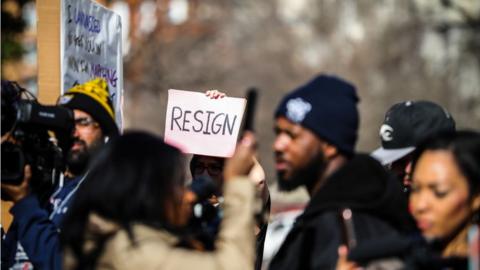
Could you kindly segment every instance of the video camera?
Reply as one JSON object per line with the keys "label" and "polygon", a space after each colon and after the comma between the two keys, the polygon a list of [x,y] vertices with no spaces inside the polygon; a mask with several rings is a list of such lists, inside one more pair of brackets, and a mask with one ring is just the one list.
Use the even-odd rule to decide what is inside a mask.
{"label": "video camera", "polygon": [[[1,133],[2,137],[1,154],[1,175],[2,183],[16,185],[22,183],[24,175],[24,165],[30,164],[32,172],[32,179],[30,183],[33,192],[37,193],[41,199],[49,194],[54,186],[58,181],[65,164],[65,155],[71,144],[71,136],[74,126],[73,112],[65,107],[41,105],[31,93],[14,82],[1,80]],[[3,194],[2,199],[8,197]]]}
{"label": "video camera", "polygon": [[188,227],[190,232],[197,241],[199,241],[206,250],[214,250],[214,241],[218,232],[221,219],[221,207],[218,205],[214,205],[208,200],[214,195],[216,195],[218,187],[210,177],[205,176],[201,176],[193,179],[189,189],[196,195],[197,199],[193,206],[192,217],[191,215]]}

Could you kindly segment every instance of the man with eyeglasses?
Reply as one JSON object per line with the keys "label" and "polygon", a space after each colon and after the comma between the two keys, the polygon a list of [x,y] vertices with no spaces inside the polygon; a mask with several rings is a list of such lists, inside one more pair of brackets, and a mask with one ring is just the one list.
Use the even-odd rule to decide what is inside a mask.
{"label": "man with eyeglasses", "polygon": [[64,106],[73,110],[75,125],[72,135],[73,143],[66,157],[66,168],[64,180],[50,197],[49,205],[44,209],[34,194],[29,192],[29,183],[31,174],[27,165],[25,169],[25,179],[21,185],[6,187],[2,184],[2,191],[6,192],[13,199],[14,205],[10,211],[14,218],[12,225],[6,236],[2,241],[2,269],[62,269],[62,256],[59,241],[59,234],[63,218],[66,214],[76,192],[88,173],[86,169],[90,160],[109,139],[118,135],[119,131],[115,121],[114,109],[109,95],[106,81],[102,79],[94,79],[83,84],[74,86],[58,99],[58,105]]}
{"label": "man with eyeglasses", "polygon": [[218,191],[222,190],[223,182],[223,171],[224,163],[225,159],[221,157],[210,156],[200,155],[194,155],[191,160],[190,165],[190,169],[192,176],[194,180],[202,176],[210,178],[214,183]]}

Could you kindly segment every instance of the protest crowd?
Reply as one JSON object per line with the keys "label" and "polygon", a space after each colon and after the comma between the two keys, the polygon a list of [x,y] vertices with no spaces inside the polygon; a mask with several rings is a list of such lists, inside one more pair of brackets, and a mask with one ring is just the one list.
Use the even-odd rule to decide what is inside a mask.
{"label": "protest crowd", "polygon": [[[120,131],[115,122],[115,113],[105,80],[97,78],[74,86],[58,98],[57,107],[71,112],[72,124],[61,181],[50,189],[38,189],[38,167],[27,159],[18,182],[2,182],[2,200],[12,201],[13,223],[2,238],[2,269],[262,269],[262,257],[268,223],[270,199],[263,169],[255,157],[258,144],[253,129],[242,129],[230,155],[218,156],[197,152],[189,161],[186,154],[163,138],[143,131]],[[357,106],[359,101],[356,86],[337,76],[321,74],[285,95],[272,114],[272,122],[276,136],[272,145],[279,189],[289,192],[302,186],[307,189],[310,199],[302,214],[298,217],[270,264],[269,269],[472,269],[478,269],[478,232],[480,219],[480,132],[472,130],[456,130],[454,119],[446,109],[431,101],[407,101],[395,104],[387,111],[379,133],[381,147],[369,154],[355,152],[360,118]],[[8,146],[22,144],[15,132],[17,125],[8,126],[8,102],[14,102],[21,88],[14,82],[2,81],[2,150]],[[213,104],[227,98],[225,93],[214,90],[201,94]]]}

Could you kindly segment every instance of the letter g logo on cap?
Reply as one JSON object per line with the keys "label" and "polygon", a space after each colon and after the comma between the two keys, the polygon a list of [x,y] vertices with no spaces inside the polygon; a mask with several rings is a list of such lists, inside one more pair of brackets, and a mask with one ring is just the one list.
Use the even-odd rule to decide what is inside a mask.
{"label": "letter g logo on cap", "polygon": [[394,130],[393,129],[391,126],[384,124],[383,124],[380,129],[380,131],[379,133],[383,141],[389,141],[393,140],[393,138],[392,134]]}

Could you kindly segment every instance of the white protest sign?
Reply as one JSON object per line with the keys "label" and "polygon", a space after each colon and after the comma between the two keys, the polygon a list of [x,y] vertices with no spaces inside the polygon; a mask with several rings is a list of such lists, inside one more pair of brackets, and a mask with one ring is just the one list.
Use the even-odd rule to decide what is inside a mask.
{"label": "white protest sign", "polygon": [[61,92],[63,93],[76,84],[80,84],[97,77],[102,77],[107,81],[110,94],[115,109],[117,125],[122,128],[123,71],[121,20],[120,16],[112,11],[93,1],[87,0],[62,0],[61,17],[61,69],[62,87]]}
{"label": "white protest sign", "polygon": [[177,147],[186,153],[225,157],[230,157],[234,152],[239,131],[246,103],[246,99],[240,98],[225,97],[218,99],[212,99],[208,97],[203,93],[170,89],[168,92],[168,101],[166,114],[165,133],[165,141],[168,143]]}

